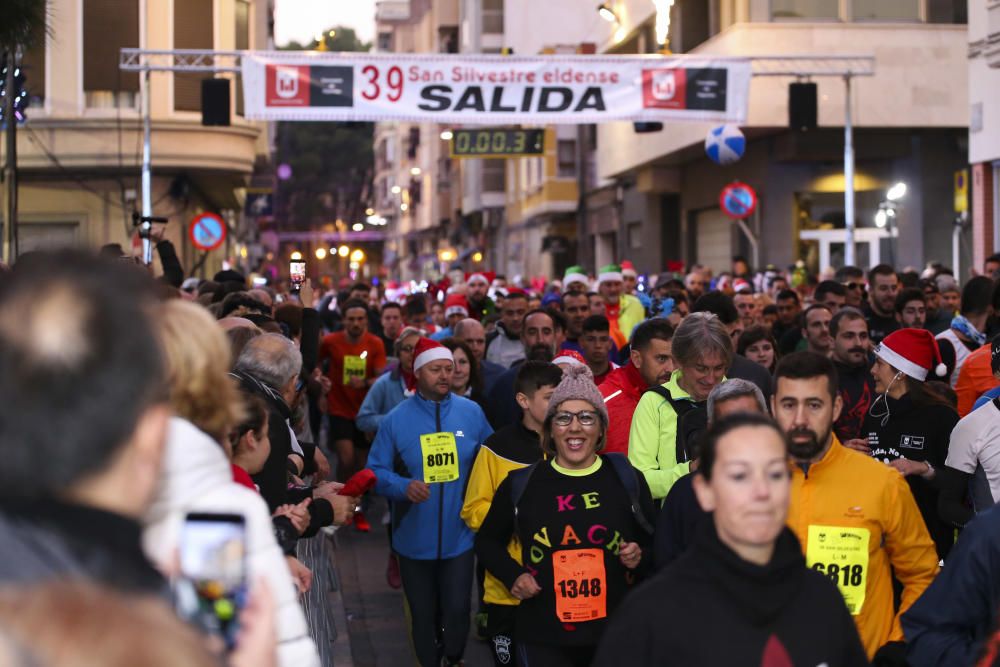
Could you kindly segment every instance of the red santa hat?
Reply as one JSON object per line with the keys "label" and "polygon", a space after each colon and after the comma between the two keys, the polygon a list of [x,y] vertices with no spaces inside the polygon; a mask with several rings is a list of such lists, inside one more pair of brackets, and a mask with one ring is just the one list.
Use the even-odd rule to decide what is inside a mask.
{"label": "red santa hat", "polygon": [[423,366],[434,361],[443,360],[454,361],[453,356],[451,351],[439,342],[423,337],[421,337],[416,344],[414,351],[413,371],[415,373]]}
{"label": "red santa hat", "polygon": [[930,373],[942,378],[947,374],[947,368],[943,363],[938,345],[932,333],[924,329],[906,328],[892,332],[875,348],[874,353],[878,358],[907,375],[921,382],[925,381]]}
{"label": "red santa hat", "polygon": [[466,280],[466,283],[470,285],[474,283],[482,283],[488,286],[491,284],[491,280],[483,273],[477,273],[479,272],[469,275]]}
{"label": "red santa hat", "polygon": [[447,296],[444,303],[446,317],[456,314],[460,314],[466,319],[469,315],[469,310],[468,301],[464,294],[452,293]]}
{"label": "red santa hat", "polygon": [[586,366],[586,363],[582,355],[577,351],[570,349],[564,349],[559,351],[558,356],[554,359],[552,363],[557,365],[565,363],[574,366]]}
{"label": "red santa hat", "polygon": [[632,261],[626,260],[621,263],[621,272],[623,276],[637,277],[637,272]]}

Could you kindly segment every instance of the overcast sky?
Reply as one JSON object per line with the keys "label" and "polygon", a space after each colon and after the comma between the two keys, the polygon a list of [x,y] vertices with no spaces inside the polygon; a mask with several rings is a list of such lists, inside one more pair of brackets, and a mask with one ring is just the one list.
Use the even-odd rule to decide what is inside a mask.
{"label": "overcast sky", "polygon": [[276,0],[275,11],[275,39],[278,47],[292,40],[307,44],[318,31],[331,26],[342,25],[354,28],[362,41],[373,41],[375,29],[374,10],[375,0]]}

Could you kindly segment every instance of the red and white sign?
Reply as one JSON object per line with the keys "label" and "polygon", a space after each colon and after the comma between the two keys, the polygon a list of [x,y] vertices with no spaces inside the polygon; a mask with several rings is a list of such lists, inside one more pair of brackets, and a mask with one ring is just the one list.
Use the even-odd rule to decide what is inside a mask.
{"label": "red and white sign", "polygon": [[721,210],[729,217],[735,220],[747,218],[755,211],[758,203],[758,198],[754,189],[748,184],[736,181],[728,185],[721,191],[719,201]]}
{"label": "red and white sign", "polygon": [[214,250],[221,246],[226,237],[227,227],[224,219],[214,213],[204,212],[193,217],[189,223],[188,230],[190,240],[195,247],[206,252]]}
{"label": "red and white sign", "polygon": [[404,121],[479,124],[571,124],[613,121],[706,121],[743,124],[746,120],[751,70],[749,59],[688,56],[549,55],[528,57],[479,55],[288,52],[257,52],[242,56],[242,69],[247,118],[266,120]]}

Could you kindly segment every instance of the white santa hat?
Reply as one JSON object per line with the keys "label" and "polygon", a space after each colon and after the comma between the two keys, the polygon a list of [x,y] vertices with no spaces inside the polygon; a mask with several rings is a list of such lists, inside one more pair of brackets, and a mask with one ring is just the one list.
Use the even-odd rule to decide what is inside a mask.
{"label": "white santa hat", "polygon": [[414,351],[413,372],[415,373],[423,366],[437,360],[446,360],[454,362],[453,353],[439,342],[422,336],[417,342]]}

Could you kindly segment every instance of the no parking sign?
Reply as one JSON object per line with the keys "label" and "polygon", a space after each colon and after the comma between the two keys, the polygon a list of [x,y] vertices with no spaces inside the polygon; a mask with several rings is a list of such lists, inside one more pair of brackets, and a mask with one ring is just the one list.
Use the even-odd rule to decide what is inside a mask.
{"label": "no parking sign", "polygon": [[732,219],[739,220],[750,216],[756,208],[758,200],[756,193],[752,187],[745,183],[736,181],[726,186],[721,192],[719,201],[721,210]]}
{"label": "no parking sign", "polygon": [[204,212],[193,217],[189,224],[189,237],[193,245],[197,248],[207,252],[216,249],[221,246],[226,237],[227,231],[226,223],[220,216],[213,213]]}

